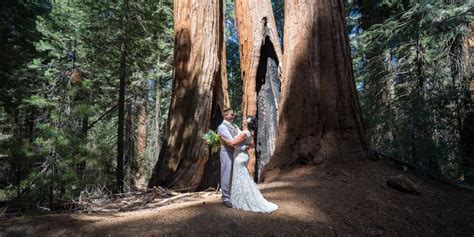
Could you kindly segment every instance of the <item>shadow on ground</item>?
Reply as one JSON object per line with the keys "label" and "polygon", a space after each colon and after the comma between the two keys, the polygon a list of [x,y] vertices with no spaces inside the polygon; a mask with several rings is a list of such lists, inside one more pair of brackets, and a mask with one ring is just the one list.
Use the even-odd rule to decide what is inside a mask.
{"label": "shadow on ground", "polygon": [[0,223],[0,235],[7,236],[126,236],[148,235],[159,236],[163,235],[194,236],[245,236],[249,235],[272,236],[294,236],[311,235],[326,236],[345,235],[434,236],[471,236],[474,232],[474,220],[473,193],[444,184],[405,174],[418,184],[420,195],[404,193],[388,188],[385,184],[386,178],[401,172],[376,162],[365,162],[330,170],[324,170],[317,167],[300,167],[289,171],[274,181],[259,185],[266,198],[280,206],[277,212],[266,214],[246,212],[223,207],[220,203],[219,196],[215,195],[200,200],[192,199],[186,202],[148,210],[102,215],[73,215],[63,214],[33,217],[25,217],[10,219],[2,219]]}

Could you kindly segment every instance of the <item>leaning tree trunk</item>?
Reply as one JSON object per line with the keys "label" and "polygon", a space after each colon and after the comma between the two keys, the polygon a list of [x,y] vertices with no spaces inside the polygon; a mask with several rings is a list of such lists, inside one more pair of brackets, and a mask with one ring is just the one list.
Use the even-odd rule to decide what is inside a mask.
{"label": "leaning tree trunk", "polygon": [[[187,191],[196,190],[205,175],[204,170],[209,157],[209,149],[202,136],[210,127],[211,123],[217,123],[212,113],[214,110],[221,115],[221,110],[228,106],[229,101],[226,90],[227,84],[225,74],[223,47],[224,43],[223,36],[222,0],[214,1],[202,1],[174,0],[175,59],[172,102],[171,101],[165,141],[161,150],[159,158],[148,185],[150,187],[161,185]],[[214,173],[214,179],[219,179],[218,173]]]}
{"label": "leaning tree trunk", "polygon": [[268,162],[275,149],[275,145],[277,130],[277,114],[280,95],[280,79],[279,66],[282,60],[282,54],[274,17],[270,0],[235,0],[235,10],[240,46],[240,51],[241,69],[243,84],[243,94],[242,111],[244,118],[248,115],[256,116],[258,120],[258,128],[255,139],[256,151],[252,149],[249,152],[250,157],[248,165],[249,172],[258,180],[260,180],[260,171]]}
{"label": "leaning tree trunk", "polygon": [[351,161],[371,156],[364,134],[361,111],[356,92],[351,60],[348,35],[344,19],[344,8],[342,0],[309,0],[307,1],[286,1],[285,12],[284,46],[285,46],[282,94],[279,115],[279,123],[276,150],[272,159],[267,166],[267,170],[288,166],[295,163],[306,164],[310,163],[317,164],[327,160],[329,162]]}

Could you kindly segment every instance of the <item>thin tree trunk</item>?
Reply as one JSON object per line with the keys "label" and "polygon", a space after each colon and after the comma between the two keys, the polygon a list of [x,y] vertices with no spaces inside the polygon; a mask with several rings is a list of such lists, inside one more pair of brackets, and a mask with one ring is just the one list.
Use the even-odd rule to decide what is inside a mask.
{"label": "thin tree trunk", "polygon": [[243,90],[242,113],[244,118],[249,115],[256,116],[258,120],[258,130],[256,133],[256,153],[254,149],[249,150],[249,156],[248,171],[258,179],[261,170],[268,162],[275,149],[275,145],[277,129],[277,114],[280,95],[280,73],[279,66],[282,61],[282,53],[274,17],[270,0],[236,0],[235,5],[235,12],[240,45],[240,49],[241,71],[243,83]]}
{"label": "thin tree trunk", "polygon": [[135,99],[126,103],[126,113],[125,124],[124,155],[124,181],[126,185],[125,188],[128,188],[124,191],[129,192],[134,186],[135,182],[134,178],[135,178],[136,167],[135,158],[135,127],[134,123],[135,119],[134,120],[135,114],[135,105],[136,97]]}
{"label": "thin tree trunk", "polygon": [[343,0],[310,0],[308,1],[286,1],[285,6],[284,53],[283,80],[276,151],[266,170],[270,170],[296,164],[319,164],[325,161],[339,163],[343,161],[350,161],[372,157],[365,139],[361,110],[356,91],[351,59],[348,35],[345,23]]}
{"label": "thin tree trunk", "polygon": [[229,104],[227,92],[224,90],[227,84],[225,76],[223,58],[223,27],[222,0],[214,1],[198,1],[174,0],[175,57],[173,83],[173,93],[171,101],[165,141],[160,152],[160,156],[148,185],[150,187],[161,185],[191,191],[196,190],[204,175],[204,169],[209,157],[209,149],[202,136],[210,128],[212,108],[218,106],[220,111]]}
{"label": "thin tree trunk", "polygon": [[[146,96],[145,98],[141,98],[140,103],[138,106],[137,121],[138,125],[137,138],[137,178],[139,178],[143,175],[144,169],[146,162],[146,156],[145,156],[147,137],[147,101]],[[146,94],[147,95],[148,93],[148,89]]]}
{"label": "thin tree trunk", "polygon": [[28,131],[29,131],[28,138],[29,136],[29,140],[31,143],[33,142],[35,138],[35,133],[34,135],[35,129],[35,121],[36,111],[35,107],[32,107],[30,111],[28,123],[29,127]]}
{"label": "thin tree trunk", "polygon": [[156,140],[155,141],[155,149],[156,161],[158,161],[161,148],[161,121],[161,110],[160,106],[161,96],[161,90],[159,85],[160,81],[159,79],[155,84],[155,94],[156,92],[155,101],[155,132],[154,136]]}
{"label": "thin tree trunk", "polygon": [[125,105],[125,93],[127,69],[127,39],[128,9],[129,0],[123,0],[122,32],[121,52],[120,69],[119,68],[120,74],[119,97],[118,126],[117,145],[117,169],[116,171],[118,192],[123,192],[124,174],[123,164],[124,156],[124,133]]}
{"label": "thin tree trunk", "polygon": [[[21,128],[19,116],[19,111],[18,107],[14,106],[16,107],[10,107],[9,111],[11,111],[12,117],[12,127],[11,132],[13,136],[14,142],[15,143],[17,143],[18,147],[21,143],[21,131],[20,133]],[[20,187],[22,175],[22,170],[21,161],[23,160],[22,157],[16,157],[18,158],[14,159],[13,166],[16,172],[17,197],[19,197],[20,193]],[[22,155],[19,153],[15,151],[17,150],[14,150],[13,154],[11,154],[13,157]]]}

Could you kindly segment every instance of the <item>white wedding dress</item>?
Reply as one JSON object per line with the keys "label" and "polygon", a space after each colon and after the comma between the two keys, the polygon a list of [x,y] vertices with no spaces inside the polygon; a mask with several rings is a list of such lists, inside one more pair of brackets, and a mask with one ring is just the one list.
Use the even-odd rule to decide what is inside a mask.
{"label": "white wedding dress", "polygon": [[250,175],[246,167],[249,159],[248,153],[244,147],[250,144],[251,135],[249,131],[245,129],[246,141],[234,150],[234,159],[232,180],[230,194],[230,202],[232,203],[232,207],[246,211],[259,212],[271,212],[278,209],[277,205],[266,200],[258,189],[255,182]]}

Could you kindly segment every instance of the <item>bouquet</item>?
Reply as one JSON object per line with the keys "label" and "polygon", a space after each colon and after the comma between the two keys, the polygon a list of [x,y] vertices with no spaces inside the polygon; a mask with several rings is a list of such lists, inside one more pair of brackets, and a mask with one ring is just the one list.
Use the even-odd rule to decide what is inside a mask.
{"label": "bouquet", "polygon": [[213,130],[209,130],[208,132],[203,135],[203,138],[211,149],[211,154],[212,154],[218,151],[220,146],[220,142],[218,134],[214,131]]}

